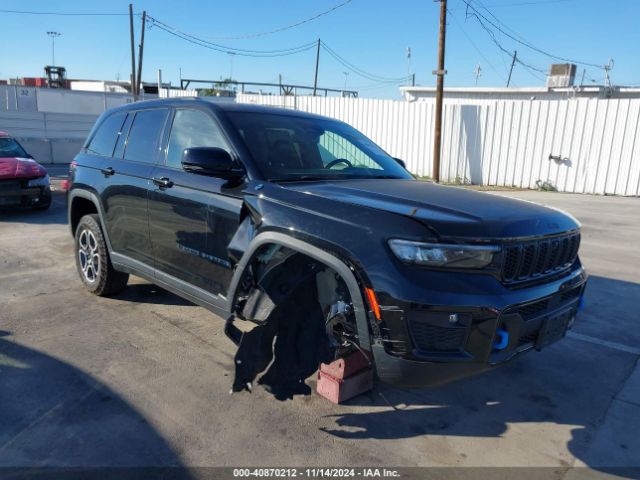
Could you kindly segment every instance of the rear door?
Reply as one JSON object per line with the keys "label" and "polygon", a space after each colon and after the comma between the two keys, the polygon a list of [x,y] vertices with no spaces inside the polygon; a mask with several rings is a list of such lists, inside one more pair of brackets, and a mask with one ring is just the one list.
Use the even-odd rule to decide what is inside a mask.
{"label": "rear door", "polygon": [[207,109],[194,107],[175,109],[166,141],[165,162],[154,169],[153,176],[155,183],[149,197],[150,236],[155,257],[156,277],[170,281],[167,277],[180,280],[213,294],[225,294],[233,272],[231,263],[227,255],[227,246],[238,227],[242,202],[240,192],[242,187],[226,188],[226,180],[184,171],[181,165],[182,153],[186,147],[219,147],[228,151],[234,156],[230,145],[217,121]]}
{"label": "rear door", "polygon": [[[148,273],[152,273],[153,265],[153,257],[149,234],[148,211],[148,194],[152,187],[151,178],[152,171],[159,158],[161,138],[169,112],[168,108],[155,108],[129,112],[120,130],[112,159],[104,164],[102,171],[106,186],[102,192],[106,226],[116,259],[121,261],[132,260],[139,262],[144,265],[136,264],[139,268],[148,267]],[[118,254],[127,257],[118,259]]]}

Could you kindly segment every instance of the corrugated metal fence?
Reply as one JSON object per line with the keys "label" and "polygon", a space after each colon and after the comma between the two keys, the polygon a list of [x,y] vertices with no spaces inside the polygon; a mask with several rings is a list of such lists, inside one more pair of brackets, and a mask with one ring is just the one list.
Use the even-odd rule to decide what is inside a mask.
{"label": "corrugated metal fence", "polygon": [[[640,195],[640,99],[567,98],[563,99],[502,100],[488,101],[481,104],[444,104],[441,176],[443,180],[453,182],[534,188],[540,185],[567,192],[630,195]],[[391,154],[406,161],[410,171],[421,176],[431,176],[432,164],[434,102],[430,101],[409,103],[403,101],[322,97],[279,96],[238,94],[237,102],[271,105],[311,112],[343,120],[363,132]]]}

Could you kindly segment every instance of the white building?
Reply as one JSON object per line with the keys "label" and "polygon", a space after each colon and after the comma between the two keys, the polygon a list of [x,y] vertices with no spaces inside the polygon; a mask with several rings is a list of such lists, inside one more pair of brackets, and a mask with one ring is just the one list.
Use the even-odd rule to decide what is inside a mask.
{"label": "white building", "polygon": [[[613,87],[609,88],[602,86],[575,86],[571,87],[524,87],[520,88],[512,87],[508,88],[502,87],[445,87],[444,93],[447,103],[474,104],[481,104],[486,101],[503,100],[557,100],[573,98],[640,98],[640,87]],[[404,86],[399,88],[405,100],[410,102],[433,101],[436,91],[436,87],[410,86]]]}
{"label": "white building", "polygon": [[87,80],[72,80],[70,83],[70,89],[78,91],[103,92],[110,93],[130,93],[130,84],[127,82],[105,81]]}

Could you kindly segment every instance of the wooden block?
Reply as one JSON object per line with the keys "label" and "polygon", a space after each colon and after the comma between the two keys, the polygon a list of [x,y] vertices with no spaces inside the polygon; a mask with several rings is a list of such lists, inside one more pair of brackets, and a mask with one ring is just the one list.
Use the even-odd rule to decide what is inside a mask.
{"label": "wooden block", "polygon": [[325,373],[337,379],[345,379],[366,368],[369,368],[370,364],[368,358],[365,357],[363,353],[356,351],[346,357],[338,359],[328,364],[322,363],[320,366],[320,371]]}
{"label": "wooden block", "polygon": [[373,369],[367,368],[345,379],[337,379],[322,371],[318,371],[317,393],[333,403],[338,404],[343,402],[372,389],[374,376]]}

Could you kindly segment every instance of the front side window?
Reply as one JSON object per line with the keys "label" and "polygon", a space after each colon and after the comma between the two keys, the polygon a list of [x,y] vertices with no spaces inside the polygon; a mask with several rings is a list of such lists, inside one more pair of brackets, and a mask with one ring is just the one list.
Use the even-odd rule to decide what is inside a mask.
{"label": "front side window", "polygon": [[7,157],[27,157],[27,153],[17,141],[12,138],[4,137],[0,137],[0,158]]}
{"label": "front side window", "polygon": [[147,163],[155,163],[157,158],[157,154],[160,136],[168,113],[168,109],[151,109],[147,110],[138,111],[135,115],[127,140],[124,158],[129,160]]}
{"label": "front side window", "polygon": [[118,139],[118,135],[126,117],[126,112],[113,113],[101,123],[86,149],[91,153],[103,156],[111,157]]}
{"label": "front side window", "polygon": [[175,114],[169,139],[167,155],[167,166],[174,168],[181,168],[182,154],[186,148],[197,147],[215,147],[229,150],[227,143],[224,139],[220,130],[213,118],[203,111],[191,109],[178,109]]}
{"label": "front side window", "polygon": [[275,181],[283,181],[364,178],[388,178],[409,179],[414,178],[391,157],[364,135],[345,123],[328,119],[279,114],[251,112],[228,112],[227,115],[242,138],[258,167],[267,179]]}

